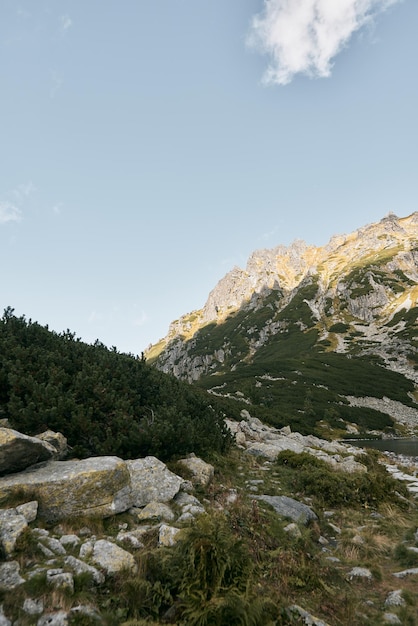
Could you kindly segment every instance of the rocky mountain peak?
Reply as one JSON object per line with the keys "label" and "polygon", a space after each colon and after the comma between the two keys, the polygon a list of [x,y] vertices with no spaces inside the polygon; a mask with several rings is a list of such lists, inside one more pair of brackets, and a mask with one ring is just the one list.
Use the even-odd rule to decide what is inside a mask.
{"label": "rocky mountain peak", "polygon": [[[349,234],[334,235],[326,245],[321,247],[309,245],[304,240],[296,240],[289,246],[279,245],[271,249],[260,249],[253,252],[249,258],[245,269],[236,266],[223,277],[209,294],[208,298],[202,309],[185,315],[171,324],[167,337],[148,352],[153,359],[169,342],[179,339],[191,339],[200,328],[212,322],[221,323],[232,313],[246,306],[256,306],[257,297],[275,290],[287,299],[310,277],[315,276],[323,295],[331,289],[335,293],[345,289],[343,280],[357,269],[373,264],[387,271],[403,272],[410,282],[416,283],[418,278],[417,262],[418,252],[418,211],[409,216],[402,218],[390,213],[378,222],[367,225]],[[364,311],[371,303],[357,303],[351,311],[357,315],[362,310],[361,319],[369,321],[374,316]],[[383,290],[369,274],[366,280],[376,291]],[[379,304],[388,304],[388,298],[381,292]]]}

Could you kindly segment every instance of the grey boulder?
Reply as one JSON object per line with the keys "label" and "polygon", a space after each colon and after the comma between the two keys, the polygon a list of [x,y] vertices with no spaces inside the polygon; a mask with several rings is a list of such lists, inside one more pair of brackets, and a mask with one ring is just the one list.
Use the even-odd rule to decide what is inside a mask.
{"label": "grey boulder", "polygon": [[134,557],[130,553],[111,542],[106,540],[97,540],[93,546],[92,561],[109,575],[112,575],[126,569],[136,573],[137,568]]}
{"label": "grey boulder", "polygon": [[130,460],[126,461],[131,480],[131,495],[133,507],[143,507],[148,504],[155,501],[160,502],[170,502],[179,491],[183,483],[183,479],[170,471],[163,462],[152,456],[149,456],[142,459]]}
{"label": "grey boulder", "polygon": [[9,509],[0,509],[0,546],[5,556],[8,557],[13,553],[17,540],[28,527],[27,521],[25,517],[17,512],[16,509],[11,508]]}
{"label": "grey boulder", "polygon": [[21,585],[26,581],[20,576],[20,564],[16,561],[10,561],[0,564],[0,590],[5,591],[12,590]]}
{"label": "grey boulder", "polygon": [[291,519],[295,522],[300,522],[306,525],[309,521],[318,519],[317,516],[309,506],[294,499],[286,496],[277,496],[262,495],[258,496],[254,496],[254,498],[265,502],[272,506],[275,511],[280,515]]}
{"label": "grey boulder", "polygon": [[35,437],[31,437],[9,428],[0,428],[0,475],[8,474],[20,471],[36,463],[52,458],[56,451],[54,447],[46,441],[43,441]]}

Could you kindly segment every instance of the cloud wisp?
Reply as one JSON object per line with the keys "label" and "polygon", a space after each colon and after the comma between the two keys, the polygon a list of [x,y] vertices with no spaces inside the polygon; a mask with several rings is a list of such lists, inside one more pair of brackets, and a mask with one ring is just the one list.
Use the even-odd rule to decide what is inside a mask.
{"label": "cloud wisp", "polygon": [[35,185],[30,181],[30,182],[19,185],[11,192],[11,196],[19,203],[21,203],[24,201],[35,192],[37,191]]}
{"label": "cloud wisp", "polygon": [[145,311],[141,311],[139,315],[133,320],[132,325],[136,327],[141,327],[145,325],[148,321],[148,316]]}
{"label": "cloud wisp", "polygon": [[248,39],[248,45],[271,57],[271,62],[263,77],[263,84],[287,85],[296,74],[304,74],[313,77],[326,77],[330,76],[334,58],[348,42],[354,33],[373,20],[375,16],[401,0],[265,0],[263,11],[253,18]]}
{"label": "cloud wisp", "polygon": [[0,225],[9,222],[17,222],[21,221],[22,217],[22,213],[19,208],[10,202],[6,201],[0,201]]}
{"label": "cloud wisp", "polygon": [[62,15],[60,18],[61,27],[63,31],[65,31],[69,29],[72,26],[73,22],[70,16],[66,14],[67,15]]}
{"label": "cloud wisp", "polygon": [[0,224],[4,224],[10,222],[19,222],[23,219],[23,215],[22,211],[19,207],[26,204],[37,190],[36,186],[30,181],[19,185],[4,195],[4,199],[0,201]]}
{"label": "cloud wisp", "polygon": [[63,84],[63,80],[59,73],[54,70],[51,73],[51,87],[49,93],[50,98],[53,100],[61,88]]}

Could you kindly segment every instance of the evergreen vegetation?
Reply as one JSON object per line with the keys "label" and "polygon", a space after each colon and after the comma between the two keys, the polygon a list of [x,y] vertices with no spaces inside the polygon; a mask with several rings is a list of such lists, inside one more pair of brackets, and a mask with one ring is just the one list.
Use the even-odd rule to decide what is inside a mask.
{"label": "evergreen vegetation", "polygon": [[367,473],[348,473],[333,471],[329,464],[307,453],[297,454],[291,451],[283,451],[278,455],[277,462],[282,471],[282,480],[287,482],[291,490],[295,492],[302,492],[311,497],[315,497],[319,504],[324,507],[331,507],[335,506],[357,508],[362,506],[372,507],[387,501],[396,501],[400,492],[406,500],[408,493],[405,487],[389,475],[386,470],[377,460],[378,456],[371,451],[362,457],[361,462],[368,467]]}
{"label": "evergreen vegetation", "polygon": [[373,409],[353,407],[345,400],[345,395],[370,396],[381,398],[385,396],[409,406],[415,406],[409,395],[414,389],[414,383],[397,372],[383,368],[378,358],[370,355],[349,358],[344,354],[323,351],[319,345],[315,345],[317,334],[316,329],[302,331],[294,324],[285,332],[272,336],[268,342],[258,350],[250,362],[241,362],[228,372],[224,369],[215,376],[209,375],[202,377],[195,385],[208,389],[219,387],[219,391],[225,398],[229,414],[235,417],[245,406],[236,392],[242,393],[244,398],[251,403],[251,414],[272,425],[283,426],[290,424],[293,429],[305,434],[312,433],[324,435],[318,428],[324,420],[336,433],[341,427],[341,420],[356,423],[361,431],[393,429],[393,421],[388,415]]}
{"label": "evergreen vegetation", "polygon": [[86,344],[69,331],[58,334],[24,317],[16,317],[9,307],[0,321],[0,405],[1,417],[8,418],[12,426],[23,433],[34,435],[48,428],[61,432],[66,436],[75,456],[104,455],[111,454],[130,459],[152,454],[163,460],[190,452],[205,455],[226,449],[230,441],[223,424],[223,416],[215,400],[209,406],[207,394],[149,366],[144,359],[120,353],[115,348],[109,349],[98,341],[93,345]]}

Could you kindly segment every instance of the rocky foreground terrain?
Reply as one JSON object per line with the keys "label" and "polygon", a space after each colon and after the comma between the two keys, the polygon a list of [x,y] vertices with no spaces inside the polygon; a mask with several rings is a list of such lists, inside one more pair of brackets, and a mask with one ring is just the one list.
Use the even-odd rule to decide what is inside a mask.
{"label": "rocky foreground terrain", "polygon": [[[0,543],[2,550],[0,569],[0,626],[63,626],[69,624],[135,624],[151,622],[127,621],[123,603],[109,611],[111,589],[118,577],[140,577],[141,554],[148,550],[160,551],[173,550],[201,518],[220,512],[244,523],[244,506],[250,507],[260,525],[264,509],[274,515],[284,534],[296,543],[310,532],[317,550],[316,561],[358,597],[357,621],[325,621],[313,613],[303,583],[303,562],[295,563],[292,576],[300,576],[300,594],[289,593],[288,605],[282,607],[280,621],[260,623],[327,625],[346,624],[412,624],[417,598],[414,582],[418,576],[418,566],[400,568],[388,556],[400,540],[406,562],[418,564],[418,529],[412,525],[405,540],[406,524],[418,524],[415,496],[418,492],[417,468],[410,466],[406,472],[392,461],[383,461],[400,485],[407,485],[408,490],[394,495],[396,501],[408,503],[399,529],[392,519],[395,509],[388,506],[381,511],[373,507],[343,515],[339,509],[321,508],[310,497],[289,492],[281,478],[276,461],[281,452],[308,455],[325,462],[338,475],[362,475],[368,472],[363,449],[293,432],[289,428],[277,429],[266,426],[243,409],[240,422],[228,420],[227,424],[236,441],[233,483],[230,475],[193,455],[176,462],[176,473],[154,457],[125,461],[115,457],[96,457],[80,460],[65,460],[66,443],[62,435],[49,431],[37,437],[29,437],[9,428],[0,428],[0,503]],[[168,610],[163,622],[177,623],[174,610]],[[377,556],[381,562],[378,568],[373,558]]]}

